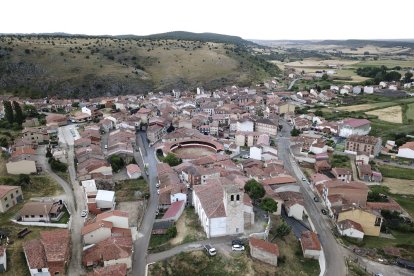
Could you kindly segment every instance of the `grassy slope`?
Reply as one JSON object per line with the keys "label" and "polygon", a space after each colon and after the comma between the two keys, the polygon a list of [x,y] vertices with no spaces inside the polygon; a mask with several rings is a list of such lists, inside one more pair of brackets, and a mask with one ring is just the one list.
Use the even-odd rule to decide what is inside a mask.
{"label": "grassy slope", "polygon": [[211,87],[218,87],[231,84],[245,84],[251,81],[258,81],[262,79],[250,79],[249,75],[259,78],[268,77],[262,65],[257,65],[251,58],[233,53],[234,45],[219,43],[194,41],[160,40],[134,40],[110,38],[74,37],[0,37],[0,74],[9,86],[0,88],[0,92],[4,90],[29,96],[43,95],[39,91],[45,91],[73,96],[82,96],[85,92],[93,95],[131,93],[146,92],[153,89],[192,88],[198,86]]}

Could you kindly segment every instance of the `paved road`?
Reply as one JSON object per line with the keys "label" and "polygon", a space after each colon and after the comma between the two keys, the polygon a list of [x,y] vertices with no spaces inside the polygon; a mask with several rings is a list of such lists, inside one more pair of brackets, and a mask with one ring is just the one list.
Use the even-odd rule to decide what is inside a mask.
{"label": "paved road", "polygon": [[155,214],[158,203],[158,196],[156,187],[157,179],[157,161],[155,157],[155,152],[153,147],[149,147],[146,137],[145,132],[139,132],[137,135],[137,145],[141,150],[144,160],[141,159],[139,152],[135,152],[135,159],[143,172],[144,170],[144,163],[148,163],[148,177],[144,174],[145,177],[150,186],[150,197],[145,215],[141,224],[141,228],[139,230],[138,238],[134,244],[134,251],[133,260],[132,275],[143,276],[145,275],[145,269],[147,261],[147,252],[153,224],[155,220]]}
{"label": "paved road", "polygon": [[304,197],[304,201],[307,212],[315,227],[316,231],[319,235],[326,259],[326,270],[325,275],[346,275],[346,268],[344,258],[340,247],[337,243],[331,231],[331,227],[327,218],[321,216],[319,204],[313,201],[314,195],[310,187],[306,182],[302,181],[302,177],[305,177],[297,164],[293,161],[290,150],[290,138],[289,140],[290,132],[290,126],[282,120],[280,122],[283,126],[281,133],[283,137],[279,137],[277,141],[278,147],[278,153],[279,159],[283,160],[286,169],[291,172],[292,175],[296,177],[301,186],[301,190]]}
{"label": "paved road", "polygon": [[290,84],[287,90],[291,90],[294,85],[296,82],[297,81],[301,79],[302,78],[297,78],[299,79],[294,79]]}
{"label": "paved road", "polygon": [[281,215],[288,225],[291,226],[292,230],[294,233],[297,239],[298,239],[301,237],[301,233],[304,231],[306,231],[310,230],[309,227],[304,224],[304,223],[299,221],[292,217],[288,217],[285,209],[283,208],[282,207],[281,214]]}
{"label": "paved road", "polygon": [[212,238],[211,239],[200,241],[184,244],[175,247],[169,250],[149,255],[148,258],[147,263],[151,263],[160,261],[169,258],[182,252],[186,252],[198,250],[202,250],[205,244],[210,244],[214,246],[220,245],[220,247],[228,245],[228,248],[231,249],[231,241],[236,238],[232,236],[226,236],[222,237]]}
{"label": "paved road", "polygon": [[80,206],[84,206],[84,200],[78,184],[78,189],[72,189],[72,187],[76,188],[73,184],[73,180],[72,176],[74,171],[73,162],[73,145],[72,147],[72,154],[69,154],[69,159],[71,158],[72,162],[69,160],[69,164],[68,168],[71,176],[72,181],[72,185],[68,183],[52,171],[45,155],[46,149],[45,147],[39,147],[36,158],[38,162],[42,167],[44,172],[51,176],[64,190],[68,207],[72,217],[71,228],[72,254],[68,270],[68,275],[81,275],[83,272],[81,262],[82,247],[81,234],[81,229],[83,225],[83,220],[80,215],[80,211],[85,208],[77,208]]}

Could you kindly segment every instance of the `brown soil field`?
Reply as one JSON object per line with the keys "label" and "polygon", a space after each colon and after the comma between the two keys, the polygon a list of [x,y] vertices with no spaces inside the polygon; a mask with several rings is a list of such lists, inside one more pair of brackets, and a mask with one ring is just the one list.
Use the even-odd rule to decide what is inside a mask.
{"label": "brown soil field", "polygon": [[402,110],[401,106],[394,106],[386,108],[375,110],[367,112],[365,114],[378,116],[378,119],[384,121],[394,123],[403,123],[403,117]]}
{"label": "brown soil field", "polygon": [[389,187],[391,193],[400,194],[407,194],[414,195],[414,181],[410,180],[397,179],[393,178],[384,178],[382,185]]}

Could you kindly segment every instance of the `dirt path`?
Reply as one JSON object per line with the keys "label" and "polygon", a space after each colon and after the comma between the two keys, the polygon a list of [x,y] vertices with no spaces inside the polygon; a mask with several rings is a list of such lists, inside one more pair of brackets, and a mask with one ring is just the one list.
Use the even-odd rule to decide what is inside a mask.
{"label": "dirt path", "polygon": [[176,224],[177,232],[177,236],[170,241],[171,244],[174,245],[180,244],[184,239],[187,233],[185,224],[186,218],[186,212],[183,212]]}

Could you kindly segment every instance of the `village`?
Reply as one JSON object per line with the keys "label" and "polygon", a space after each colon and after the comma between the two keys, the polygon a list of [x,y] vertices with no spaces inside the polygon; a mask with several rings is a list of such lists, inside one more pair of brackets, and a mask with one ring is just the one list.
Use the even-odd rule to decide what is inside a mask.
{"label": "village", "polygon": [[[151,92],[146,95],[133,95],[84,99],[27,99],[3,96],[3,119],[13,125],[13,109],[17,120],[18,109],[23,108],[27,115],[20,129],[13,129],[14,137],[7,146],[2,144],[5,170],[15,184],[0,183],[0,212],[9,218],[0,225],[0,271],[17,271],[7,254],[16,255],[22,252],[31,275],[161,275],[165,268],[160,262],[179,254],[186,254],[190,259],[194,251],[207,250],[207,259],[217,254],[231,258],[249,252],[244,261],[263,265],[263,271],[284,273],[289,249],[301,251],[289,259],[310,267],[310,275],[329,273],[326,264],[331,263],[330,269],[342,272],[344,262],[355,258],[372,272],[398,270],[401,275],[410,275],[409,271],[400,267],[414,267],[412,245],[404,240],[413,228],[411,203],[400,194],[388,193],[390,179],[414,173],[414,136],[407,135],[396,141],[372,132],[373,126],[369,116],[353,116],[352,112],[340,117],[342,108],[358,101],[362,96],[389,93],[400,88],[400,84],[383,82],[378,86],[332,86],[328,89],[293,92],[274,91],[278,81],[273,80],[255,87],[232,86],[210,92],[198,87],[196,91]],[[61,193],[28,197],[31,182],[36,175],[46,175],[52,179]],[[410,99],[410,94],[398,89],[403,99]],[[394,167],[398,173],[389,173]]]}

